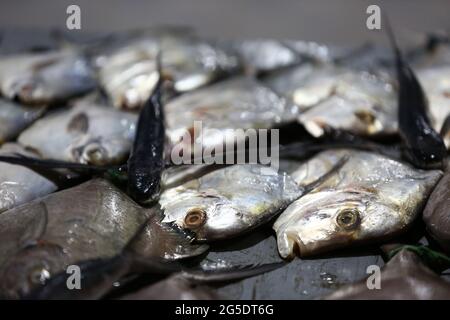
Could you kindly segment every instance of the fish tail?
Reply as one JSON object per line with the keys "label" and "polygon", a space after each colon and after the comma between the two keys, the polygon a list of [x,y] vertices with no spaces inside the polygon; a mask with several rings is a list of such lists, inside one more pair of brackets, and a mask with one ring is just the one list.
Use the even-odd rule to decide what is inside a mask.
{"label": "fish tail", "polygon": [[181,273],[183,277],[191,282],[200,284],[229,282],[231,281],[235,281],[251,277],[272,271],[281,267],[285,265],[285,262],[279,262],[275,263],[271,263],[256,265],[247,265],[243,266],[227,267],[214,270],[185,270]]}

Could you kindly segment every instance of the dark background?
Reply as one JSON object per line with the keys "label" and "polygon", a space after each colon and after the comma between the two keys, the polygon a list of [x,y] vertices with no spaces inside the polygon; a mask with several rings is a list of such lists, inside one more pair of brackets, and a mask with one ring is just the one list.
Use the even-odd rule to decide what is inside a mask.
{"label": "dark background", "polygon": [[202,34],[227,38],[269,37],[313,40],[339,44],[358,44],[370,39],[380,42],[386,41],[382,33],[367,30],[365,26],[367,5],[377,4],[389,14],[399,36],[403,39],[423,31],[441,29],[450,30],[450,0],[387,0],[383,1],[367,0],[236,0],[134,0],[123,1],[115,0],[27,0],[0,0],[0,29],[23,28],[43,28],[54,27],[65,28],[66,9],[69,4],[77,4],[82,8],[82,32],[113,31],[162,24],[194,26]]}

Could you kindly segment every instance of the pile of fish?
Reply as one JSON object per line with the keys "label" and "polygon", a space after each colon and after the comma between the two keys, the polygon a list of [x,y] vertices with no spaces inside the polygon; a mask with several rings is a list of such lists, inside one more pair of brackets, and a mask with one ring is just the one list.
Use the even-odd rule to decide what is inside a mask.
{"label": "pile of fish", "polygon": [[[450,40],[445,37],[401,50],[389,28],[390,49],[367,46],[350,50],[304,41],[261,39],[233,41],[212,41],[182,28],[155,28],[115,36],[93,43],[74,43],[46,51],[0,55],[0,297],[8,299],[227,299],[216,290],[227,283],[285,268],[292,260],[322,257],[354,248],[378,247],[388,262],[381,273],[382,290],[368,291],[365,280],[338,288],[326,299],[415,299],[450,298],[450,284],[439,275],[450,266],[450,199],[448,157],[450,142]],[[223,150],[215,159],[224,159],[230,150],[220,149],[230,137],[248,153],[268,150],[255,150],[234,132],[238,129],[279,130],[279,168],[270,167],[259,158],[236,164],[219,161],[213,164],[197,159],[194,145],[201,140],[203,150]],[[203,261],[208,252],[262,229],[268,230],[276,240],[280,262],[215,266],[210,268]],[[73,268],[81,273],[81,290],[72,290],[68,286]],[[175,162],[172,156],[181,145],[184,159],[195,160],[194,164]],[[201,123],[202,131],[197,131],[196,122]],[[413,229],[420,237],[410,237]]]}

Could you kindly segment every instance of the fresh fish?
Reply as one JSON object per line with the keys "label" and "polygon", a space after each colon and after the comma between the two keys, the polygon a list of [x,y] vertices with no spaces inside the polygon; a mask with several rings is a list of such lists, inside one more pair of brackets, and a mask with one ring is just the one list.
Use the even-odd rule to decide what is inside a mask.
{"label": "fresh fish", "polygon": [[316,137],[323,136],[327,128],[345,130],[361,135],[388,135],[396,133],[397,125],[395,93],[390,82],[385,79],[365,71],[358,71],[329,64],[316,64],[308,63],[284,72],[266,79],[268,85],[287,98],[290,102],[298,107],[300,111],[298,121],[305,126],[309,133]]}
{"label": "fresh fish", "polygon": [[141,204],[147,203],[156,199],[159,195],[160,190],[161,176],[165,165],[163,157],[164,155],[165,130],[164,121],[164,112],[161,100],[162,90],[162,80],[159,79],[157,86],[140,112],[138,120],[136,133],[132,150],[128,162],[128,192],[134,200]]}
{"label": "fresh fish", "polygon": [[[0,213],[12,208],[53,192],[58,189],[56,182],[49,179],[23,166],[7,164],[7,163],[0,162]],[[18,154],[28,156],[38,157],[39,156],[29,150],[24,149],[22,146],[12,143],[5,143],[0,149],[0,155],[7,155]]]}
{"label": "fresh fish", "polygon": [[[201,139],[203,148],[210,148],[222,144],[225,138],[230,135],[230,129],[270,128],[280,124],[295,120],[298,113],[296,107],[289,108],[284,99],[280,97],[267,87],[250,78],[244,77],[233,78],[194,92],[185,94],[168,102],[165,107],[165,112],[167,124],[167,134],[172,144],[177,144],[186,133],[193,135],[191,143]],[[201,130],[196,130],[194,122],[201,122]]]}
{"label": "fresh fish", "polygon": [[278,173],[273,169],[258,165],[235,165],[211,172],[201,177],[174,188],[165,190],[161,195],[159,203],[164,212],[163,222],[173,224],[183,230],[187,230],[195,233],[195,239],[207,241],[225,239],[236,236],[268,221],[281,209],[300,196],[302,191],[290,177],[282,173]]}
{"label": "fresh fish", "polygon": [[58,110],[40,119],[19,135],[18,140],[22,145],[34,149],[44,158],[99,165],[114,164],[121,163],[126,160],[132,145],[135,134],[137,115],[114,109],[105,105],[96,104],[81,99],[72,107]]}
{"label": "fresh fish", "polygon": [[450,61],[449,64],[436,67],[417,69],[417,75],[420,82],[428,99],[430,111],[430,121],[435,131],[444,133],[443,134],[444,141],[448,149],[450,146],[450,135],[445,125],[445,120],[450,114]]}
{"label": "fresh fish", "polygon": [[63,50],[41,53],[33,53],[5,56],[0,59],[0,93],[5,97],[12,99],[16,99],[25,104],[48,104],[53,103],[86,93],[94,89],[96,85],[95,75],[88,59],[75,50]]}
{"label": "fresh fish", "polygon": [[113,257],[119,253],[137,230],[146,220],[149,212],[144,210],[133,202],[123,193],[105,180],[95,179],[73,188],[58,192],[16,208],[7,211],[0,216],[0,295],[10,298],[17,298],[27,294],[37,286],[41,285],[54,275],[65,270],[67,266],[85,260]]}
{"label": "fresh fish", "polygon": [[18,134],[42,115],[45,111],[45,107],[26,107],[14,102],[10,101],[0,98],[0,145],[5,142],[16,138]]}
{"label": "fresh fish", "polygon": [[423,217],[428,231],[433,237],[442,247],[445,251],[450,252],[450,176],[450,172],[446,172],[443,177],[434,189],[429,198],[423,213]]}
{"label": "fresh fish", "polygon": [[394,256],[394,258],[387,263],[380,273],[381,285],[381,289],[369,289],[367,283],[366,279],[356,283],[344,286],[325,298],[328,300],[353,300],[358,299],[366,300],[370,299],[381,300],[433,300],[450,299],[450,283],[442,279],[425,265],[421,260],[414,252],[407,250],[402,250]]}
{"label": "fresh fish", "polygon": [[161,51],[162,61],[162,72],[164,78],[173,82],[173,87],[176,92],[184,92],[199,88],[215,80],[223,75],[234,71],[240,65],[236,56],[213,44],[193,36],[185,36],[166,34],[159,35],[138,37],[105,57],[100,69],[99,77],[101,84],[110,97],[114,105],[119,108],[134,109],[139,108],[147,101],[155,87],[159,78],[157,63],[157,54]]}
{"label": "fresh fish", "polygon": [[300,61],[300,57],[295,51],[284,44],[280,41],[269,39],[255,39],[251,40],[236,41],[233,46],[240,57],[248,74],[256,74],[270,71],[292,65]]}
{"label": "fresh fish", "polygon": [[439,170],[424,171],[374,153],[348,150],[330,150],[319,153],[290,175],[296,182],[308,183],[324,173],[339,159],[346,155],[349,159],[338,172],[312,191],[291,204],[278,218],[273,227],[276,232],[279,253],[284,258],[291,258],[297,250],[300,256],[308,256],[362,243],[383,240],[405,231],[418,215],[430,193],[442,174]]}
{"label": "fresh fish", "polygon": [[395,55],[398,86],[398,110],[399,132],[408,150],[408,156],[410,161],[415,165],[422,168],[437,167],[442,167],[447,151],[443,140],[433,128],[428,115],[428,103],[427,98],[415,74],[404,59],[397,45],[392,31],[388,23],[388,28],[389,36]]}

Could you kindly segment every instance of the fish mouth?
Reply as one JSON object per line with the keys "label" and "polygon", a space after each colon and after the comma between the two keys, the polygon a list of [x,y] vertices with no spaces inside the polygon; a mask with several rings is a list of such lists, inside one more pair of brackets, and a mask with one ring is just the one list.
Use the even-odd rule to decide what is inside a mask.
{"label": "fish mouth", "polygon": [[301,257],[308,255],[309,250],[301,238],[300,235],[294,232],[290,233],[284,233],[279,236],[277,240],[278,245],[278,249],[280,256],[284,259],[291,260],[297,255]]}

